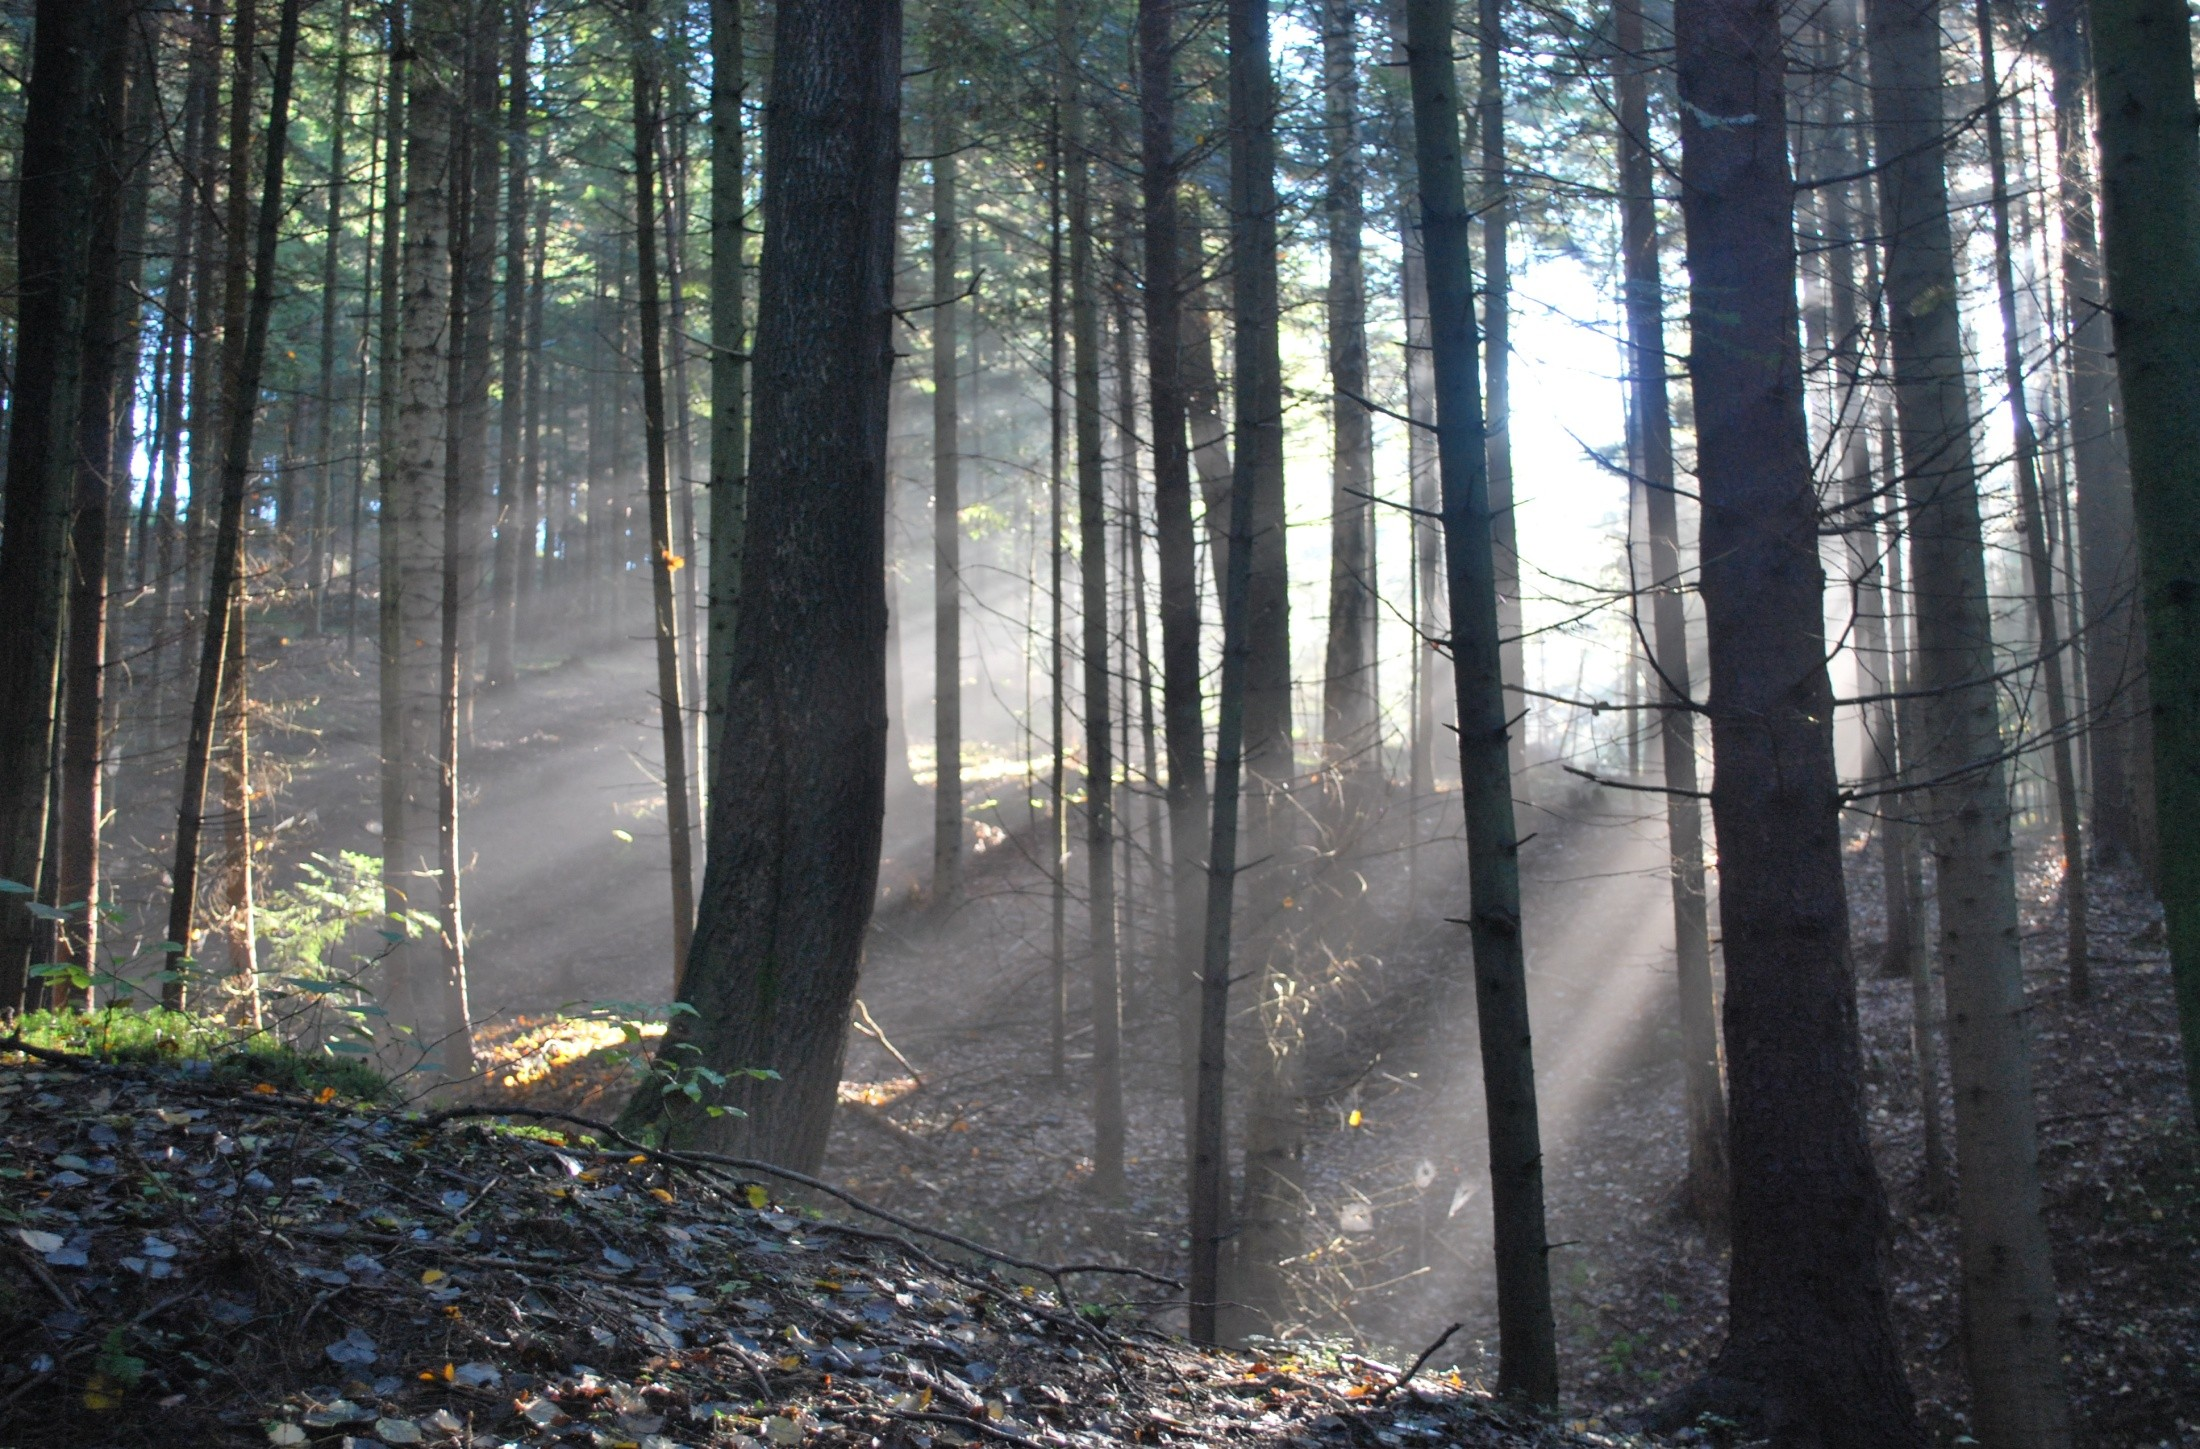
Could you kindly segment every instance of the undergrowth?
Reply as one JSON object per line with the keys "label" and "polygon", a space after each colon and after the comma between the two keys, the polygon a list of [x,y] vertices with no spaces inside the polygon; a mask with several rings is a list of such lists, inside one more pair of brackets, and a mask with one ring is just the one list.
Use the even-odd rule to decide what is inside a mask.
{"label": "undergrowth", "polygon": [[17,1035],[30,1046],[113,1062],[140,1065],[177,1065],[226,1085],[347,1098],[371,1102],[391,1099],[391,1083],[361,1060],[300,1052],[268,1033],[231,1026],[219,1018],[157,1007],[143,1010],[114,1006],[85,1011],[72,1008],[35,1010],[24,1015],[17,1024]]}

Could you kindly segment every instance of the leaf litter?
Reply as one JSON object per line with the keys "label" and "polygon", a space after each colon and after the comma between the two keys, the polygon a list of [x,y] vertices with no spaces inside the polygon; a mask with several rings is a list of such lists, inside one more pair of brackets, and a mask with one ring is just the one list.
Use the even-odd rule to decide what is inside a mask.
{"label": "leaf litter", "polygon": [[748,1174],[652,1155],[583,1128],[401,1112],[209,1085],[179,1073],[10,1057],[0,1069],[0,1415],[13,1444],[408,1445],[926,1449],[1005,1443],[1096,1449],[1115,1444],[1332,1444],[1374,1448],[1640,1443],[1515,1412],[1447,1373],[1400,1383],[1402,1369],[1338,1350],[1275,1348],[1268,1357],[1196,1349],[1150,1325],[1133,1306],[1088,1298],[1067,1279],[968,1262],[866,1221],[828,1218]]}

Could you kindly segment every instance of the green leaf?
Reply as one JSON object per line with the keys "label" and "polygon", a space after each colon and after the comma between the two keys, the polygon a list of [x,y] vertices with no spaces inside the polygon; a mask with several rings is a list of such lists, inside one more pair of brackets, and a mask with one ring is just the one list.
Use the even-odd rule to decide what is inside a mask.
{"label": "green leaf", "polygon": [[11,879],[0,878],[0,894],[30,895],[35,893],[34,888]]}

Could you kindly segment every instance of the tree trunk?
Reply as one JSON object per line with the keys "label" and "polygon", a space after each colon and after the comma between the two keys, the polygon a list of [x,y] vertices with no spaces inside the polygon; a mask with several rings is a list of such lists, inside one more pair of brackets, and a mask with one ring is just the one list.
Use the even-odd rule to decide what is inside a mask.
{"label": "tree trunk", "polygon": [[1283,1264],[1299,1255],[1305,1206],[1299,996],[1293,989],[1290,947],[1280,939],[1295,842],[1288,793],[1294,777],[1285,531],[1275,165],[1275,88],[1270,64],[1268,0],[1233,0],[1228,9],[1233,347],[1234,489],[1250,488],[1253,501],[1247,610],[1244,766],[1253,795],[1246,829],[1254,862],[1269,862],[1248,902],[1253,912],[1255,949],[1267,958],[1259,997],[1265,1031],[1253,1051],[1244,1143],[1244,1206],[1236,1240],[1239,1282],[1234,1295],[1255,1319],[1282,1312]]}
{"label": "tree trunk", "polygon": [[460,709],[470,719],[481,628],[483,567],[488,554],[486,453],[494,309],[502,127],[498,123],[498,60],[504,0],[460,0],[464,24],[464,93],[457,106],[454,130],[450,403],[445,491],[459,513],[444,531],[457,545],[456,595]]}
{"label": "tree trunk", "polygon": [[257,966],[257,926],[254,888],[250,729],[249,655],[246,640],[247,600],[241,586],[232,605],[223,674],[221,711],[228,718],[228,752],[220,769],[227,853],[221,888],[225,903],[219,922],[228,939],[225,967],[228,985],[224,994],[242,1005],[234,1013],[223,1010],[218,997],[214,1010],[256,1030],[263,1025]]}
{"label": "tree trunk", "polygon": [[1499,1316],[1499,1393],[1543,1407],[1557,1404],[1558,1385],[1546,1239],[1540,1139],[1526,989],[1510,757],[1500,635],[1498,507],[1488,473],[1468,247],[1471,214],[1466,204],[1455,63],[1451,57],[1452,0],[1406,0],[1407,47],[1414,120],[1416,171],[1426,261],[1444,539],[1468,854],[1473,968],[1488,1132]]}
{"label": "tree trunk", "polygon": [[1720,853],[1732,1201],[1728,1341],[1708,1379],[1670,1404],[1685,1423],[1703,1406],[1755,1420],[1779,1438],[1858,1448],[1921,1444],[1890,1316],[1883,1251],[1888,1216],[1865,1134],[1823,621],[1824,582],[1797,332],[1793,190],[1787,155],[1780,10],[1771,0],[1681,0],[1675,12],[1687,258],[1691,277],[1691,362],[1703,511],[1700,549],[1709,649],[1710,719],[1717,770],[1711,800]]}
{"label": "tree trunk", "polygon": [[2005,382],[2014,438],[2021,532],[2046,696],[2052,768],[2064,862],[2062,893],[2066,919],[2066,959],[2068,990],[2073,1001],[2089,998],[2087,860],[2083,845],[2072,737],[2073,713],[2065,686],[2066,664],[2055,596],[2051,541],[2041,495],[2037,440],[2026,395],[2022,335],[2019,331],[2010,221],[2006,150],[1989,0],[1977,0],[1977,24],[1983,67],[1994,233],[1994,266],[2003,338]]}
{"label": "tree trunk", "polygon": [[529,352],[526,346],[529,164],[529,85],[527,71],[532,0],[512,0],[509,46],[506,196],[502,333],[502,363],[496,515],[485,683],[492,688],[507,685],[515,678],[515,653],[522,550],[532,546],[522,494],[525,414]]}
{"label": "tree trunk", "polygon": [[[1120,965],[1116,913],[1113,700],[1108,623],[1107,532],[1100,368],[1101,337],[1094,255],[1090,157],[1086,143],[1084,98],[1072,82],[1064,106],[1073,387],[1080,559],[1087,860],[1090,943],[1087,963],[1093,1045],[1094,1192],[1104,1201],[1120,1201],[1127,1189],[1124,1174],[1125,1127],[1121,1053]],[[1060,8],[1064,65],[1074,64],[1075,0],[1063,0]]]}
{"label": "tree trunk", "polygon": [[[415,0],[407,24],[403,252],[398,294],[403,308],[394,371],[395,429],[384,482],[383,513],[395,536],[384,556],[384,622],[389,634],[384,701],[394,700],[395,722],[385,719],[384,877],[396,918],[433,900],[435,876],[426,848],[435,830],[430,784],[422,765],[435,749],[436,645],[441,636],[440,589],[449,376],[452,366],[452,194],[457,173],[452,145],[454,99],[446,79],[456,60],[457,21],[453,0]],[[427,1026],[438,1003],[419,946],[397,942],[387,959],[390,1000],[385,1003],[401,1023]]]}
{"label": "tree trunk", "polygon": [[[35,18],[18,187],[16,300],[17,340],[9,414],[4,530],[0,533],[0,613],[11,622],[0,633],[0,696],[11,703],[0,714],[0,879],[35,890],[50,867],[46,853],[68,573],[75,434],[80,397],[96,120],[96,73],[105,14],[69,0],[40,0]],[[41,922],[12,899],[0,911],[0,1012],[22,1003]]]}
{"label": "tree trunk", "polygon": [[[409,245],[414,207],[406,174],[411,119],[407,105],[409,41],[403,0],[386,0],[385,25],[389,57],[384,106],[383,231],[379,261],[377,392],[377,684],[384,932],[404,934],[407,810],[403,682],[408,653],[404,646],[405,559],[412,531],[400,521],[416,495],[417,477],[405,472],[412,437],[403,409],[406,368],[424,369],[427,361],[411,357],[406,350],[427,340],[413,335],[403,289],[406,279],[433,280],[413,268],[426,265],[426,253],[416,262]],[[390,984],[402,984],[404,944],[392,944],[398,966],[386,974]],[[436,187],[442,185],[442,156],[433,156]]]}
{"label": "tree trunk", "polygon": [[2069,390],[2070,462],[2076,477],[2085,679],[2091,717],[2088,741],[2092,850],[2105,865],[2151,859],[2152,845],[2142,827],[2150,815],[2135,798],[2141,759],[2149,747],[2146,664],[2137,601],[2137,558],[2131,477],[2124,446],[2096,220],[2093,108],[2088,38],[2081,23],[2085,0],[2048,0],[2040,43],[2049,64],[2057,153],[2064,319]]}
{"label": "tree trunk", "polygon": [[1668,828],[1683,1078],[1688,1128],[1688,1171],[1681,1195],[1690,1214],[1701,1223],[1724,1226],[1731,1192],[1726,1151],[1726,1117],[1709,946],[1701,801],[1698,788],[1693,689],[1688,647],[1672,438],[1648,91],[1648,62],[1640,0],[1621,0],[1616,12],[1618,122],[1624,264],[1634,432],[1647,520],[1649,579],[1632,581],[1652,598],[1652,656]]}
{"label": "tree trunk", "polygon": [[[1487,332],[1484,362],[1488,384],[1485,424],[1504,684],[1516,696],[1525,684],[1521,602],[1510,427],[1510,280],[1508,246],[1511,198],[1506,139],[1503,75],[1505,0],[1478,0],[1478,118],[1483,194],[1480,205],[1484,251],[1483,301]],[[1510,733],[1509,751],[1514,789],[1525,800],[1528,790],[1525,730]]]}
{"label": "tree trunk", "polygon": [[1323,0],[1322,29],[1326,110],[1325,221],[1329,256],[1328,341],[1333,436],[1330,598],[1324,689],[1324,739],[1330,767],[1340,773],[1346,822],[1372,807],[1372,784],[1381,777],[1375,684],[1375,588],[1372,424],[1365,400],[1369,393],[1365,282],[1360,243],[1365,221],[1359,126],[1357,15],[1354,0]]}
{"label": "tree trunk", "polygon": [[1175,0],[1140,0],[1138,18],[1144,290],[1162,663],[1163,731],[1167,770],[1172,926],[1168,979],[1173,980],[1188,1144],[1192,1134],[1199,1050],[1200,958],[1204,888],[1201,866],[1208,813],[1199,650],[1199,598],[1184,368],[1184,241],[1182,236],[1174,110]]}
{"label": "tree trunk", "polygon": [[[522,430],[523,463],[519,500],[519,545],[515,568],[513,618],[515,641],[524,623],[529,638],[535,637],[537,593],[556,546],[551,512],[544,494],[544,329],[548,204],[539,200],[535,208],[526,326],[527,347]],[[537,558],[538,534],[542,536],[541,557]]]}
{"label": "tree trunk", "polygon": [[2103,251],[2130,453],[2148,663],[2160,894],[2164,906],[2190,1102],[2200,1113],[2200,316],[2200,263],[2189,243],[2200,227],[2200,148],[2191,125],[2195,107],[2187,13],[2167,0],[2090,0],[2102,158]]}
{"label": "tree trunk", "polygon": [[[244,510],[269,322],[274,302],[276,252],[284,207],[283,180],[301,0],[283,0],[269,113],[263,188],[253,242],[249,305],[243,327],[231,333],[225,371],[221,485],[204,636],[184,761],[168,921],[167,948],[188,957],[191,945],[206,787],[232,627],[241,620]],[[249,0],[238,12],[238,75],[253,71],[253,6]],[[244,104],[232,132],[232,150],[248,150],[250,107]],[[167,1004],[180,1008],[187,1000],[180,978],[168,983]],[[242,228],[232,231],[232,248],[241,254]]]}
{"label": "tree trunk", "polygon": [[325,229],[322,264],[319,345],[319,378],[315,404],[316,438],[311,527],[308,542],[308,584],[312,593],[315,633],[321,633],[331,545],[331,501],[336,473],[334,453],[337,406],[335,372],[338,274],[342,247],[346,132],[350,73],[348,52],[351,10],[349,0],[339,0],[334,45],[335,81],[330,130]]}
{"label": "tree trunk", "polygon": [[[964,827],[962,785],[959,436],[958,284],[955,130],[950,120],[957,85],[940,55],[940,39],[936,36],[932,95],[933,177],[934,188],[931,244],[934,297],[932,316],[934,543],[934,633],[936,769],[932,893],[934,907],[944,914],[960,901]],[[933,12],[936,27],[945,13],[944,5]]]}
{"label": "tree trunk", "polygon": [[704,728],[710,800],[717,796],[722,732],[732,680],[733,645],[740,586],[747,490],[744,394],[745,336],[744,258],[746,177],[741,109],[744,89],[742,0],[711,0],[712,93],[711,134],[712,152],[710,317],[712,341],[710,380],[712,411],[708,505],[710,534],[708,634]]}
{"label": "tree trunk", "polygon": [[1441,619],[1440,569],[1441,543],[1435,520],[1439,512],[1435,438],[1435,386],[1429,331],[1426,255],[1416,223],[1404,216],[1402,230],[1401,303],[1406,343],[1405,369],[1408,405],[1408,491],[1410,540],[1411,618],[1415,634],[1412,657],[1409,758],[1408,861],[1410,894],[1417,901],[1421,896],[1422,807],[1433,795],[1440,698],[1450,692],[1441,685],[1449,663],[1437,646],[1445,632]]}
{"label": "tree trunk", "polygon": [[689,794],[673,547],[658,273],[658,195],[655,161],[658,146],[660,86],[656,55],[657,39],[645,0],[634,5],[633,116],[639,258],[641,359],[657,679],[671,879],[674,994],[677,998],[687,965],[695,914]]}
{"label": "tree trunk", "polygon": [[[89,974],[96,966],[109,595],[110,551],[122,541],[113,530],[117,436],[136,378],[133,318],[139,301],[134,267],[143,241],[124,234],[130,188],[141,183],[128,117],[133,107],[143,105],[148,77],[134,80],[136,49],[145,42],[135,4],[117,4],[102,25],[91,123],[96,128],[78,415],[76,420],[67,625],[61,684],[62,707],[55,902],[69,917],[58,924],[58,960]],[[55,982],[54,999],[64,998],[64,983]],[[128,496],[127,471],[119,491]]]}
{"label": "tree trunk", "polygon": [[[1048,357],[1050,450],[1048,491],[1050,768],[1047,860],[1050,890],[1050,1068],[1055,1082],[1066,1080],[1068,999],[1066,934],[1068,841],[1066,777],[1063,509],[1065,436],[1065,290],[1063,186],[1065,159],[1062,132],[1062,101],[1058,94],[1050,120],[1049,163]],[[1058,85],[1067,88],[1069,67],[1058,60]],[[1055,0],[1058,25],[1064,0]]]}
{"label": "tree trunk", "polygon": [[1911,530],[1919,677],[1927,696],[1916,753],[1936,860],[1954,1098],[1964,1337],[1975,1424],[1984,1442],[2009,1446],[2067,1444],[2069,1433],[2056,1339],[2057,1303],[2041,1204],[2017,902],[1968,393],[1947,196],[1939,16],[1934,0],[1868,0],[1872,95],[1885,256],[1886,307]]}
{"label": "tree trunk", "polygon": [[900,57],[900,6],[893,0],[783,0],[776,13],[772,94],[776,123],[766,135],[767,217],[760,279],[750,526],[769,545],[746,553],[723,758],[743,761],[717,779],[700,919],[681,996],[696,1012],[675,1016],[657,1059],[662,1072],[777,1070],[785,1080],[765,1083],[734,1075],[719,1098],[747,1115],[707,1116],[703,1105],[645,1082],[624,1118],[678,1142],[703,1143],[812,1170],[823,1157],[840,1071],[848,1017],[876,885],[885,780],[884,508]]}

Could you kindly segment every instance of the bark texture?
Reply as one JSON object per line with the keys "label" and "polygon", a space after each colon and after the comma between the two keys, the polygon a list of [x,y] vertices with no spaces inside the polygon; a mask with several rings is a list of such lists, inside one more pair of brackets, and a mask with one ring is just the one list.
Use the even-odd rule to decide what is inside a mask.
{"label": "bark texture", "polygon": [[1732,1193],[1728,1341],[1708,1379],[1670,1402],[1684,1422],[1708,1401],[1757,1421],[1780,1442],[1874,1449],[1922,1443],[1890,1318],[1883,1252],[1888,1213],[1864,1132],[1856,1006],[1850,966],[1823,619],[1824,580],[1803,395],[1779,6],[1771,0],[1679,0],[1674,23],[1683,148],[1681,180],[1691,292],[1691,371],[1698,437],[1712,742],[1718,766],[1711,801],[1720,847]]}
{"label": "bark texture", "polygon": [[2130,452],[2148,658],[2159,869],[2190,1101],[2200,1112],[2200,261],[2190,242],[2200,231],[2200,161],[2187,12],[2173,0],[2093,0],[2090,8],[2102,155],[2103,249]]}
{"label": "bark texture", "polygon": [[1986,1443],[2015,1446],[2068,1443],[2052,1264],[2043,1220],[2011,832],[1972,429],[1947,186],[1940,19],[1934,0],[1867,0],[1869,44],[1889,341],[1911,534],[1921,726],[1915,758],[1936,866],[1954,1115],[1965,1358],[1976,1428]]}
{"label": "bark texture", "polygon": [[698,926],[680,998],[696,1012],[676,1016],[657,1057],[660,1070],[778,1071],[781,1081],[733,1076],[717,1101],[746,1115],[715,1116],[645,1081],[627,1110],[627,1122],[657,1127],[667,1139],[750,1153],[806,1170],[822,1161],[876,878],[885,785],[885,456],[898,146],[901,16],[898,0],[788,0],[776,13],[764,182],[768,196],[755,348],[754,433],[737,633],[721,760],[742,762],[718,772]]}
{"label": "bark texture", "polygon": [[1407,43],[1438,430],[1438,464],[1469,876],[1470,932],[1489,1148],[1499,1321],[1499,1393],[1546,1407],[1558,1402],[1556,1339],[1551,1305],[1539,1127],[1525,974],[1511,757],[1500,629],[1501,548],[1484,431],[1468,241],[1471,216],[1465,197],[1450,0],[1407,0]]}

